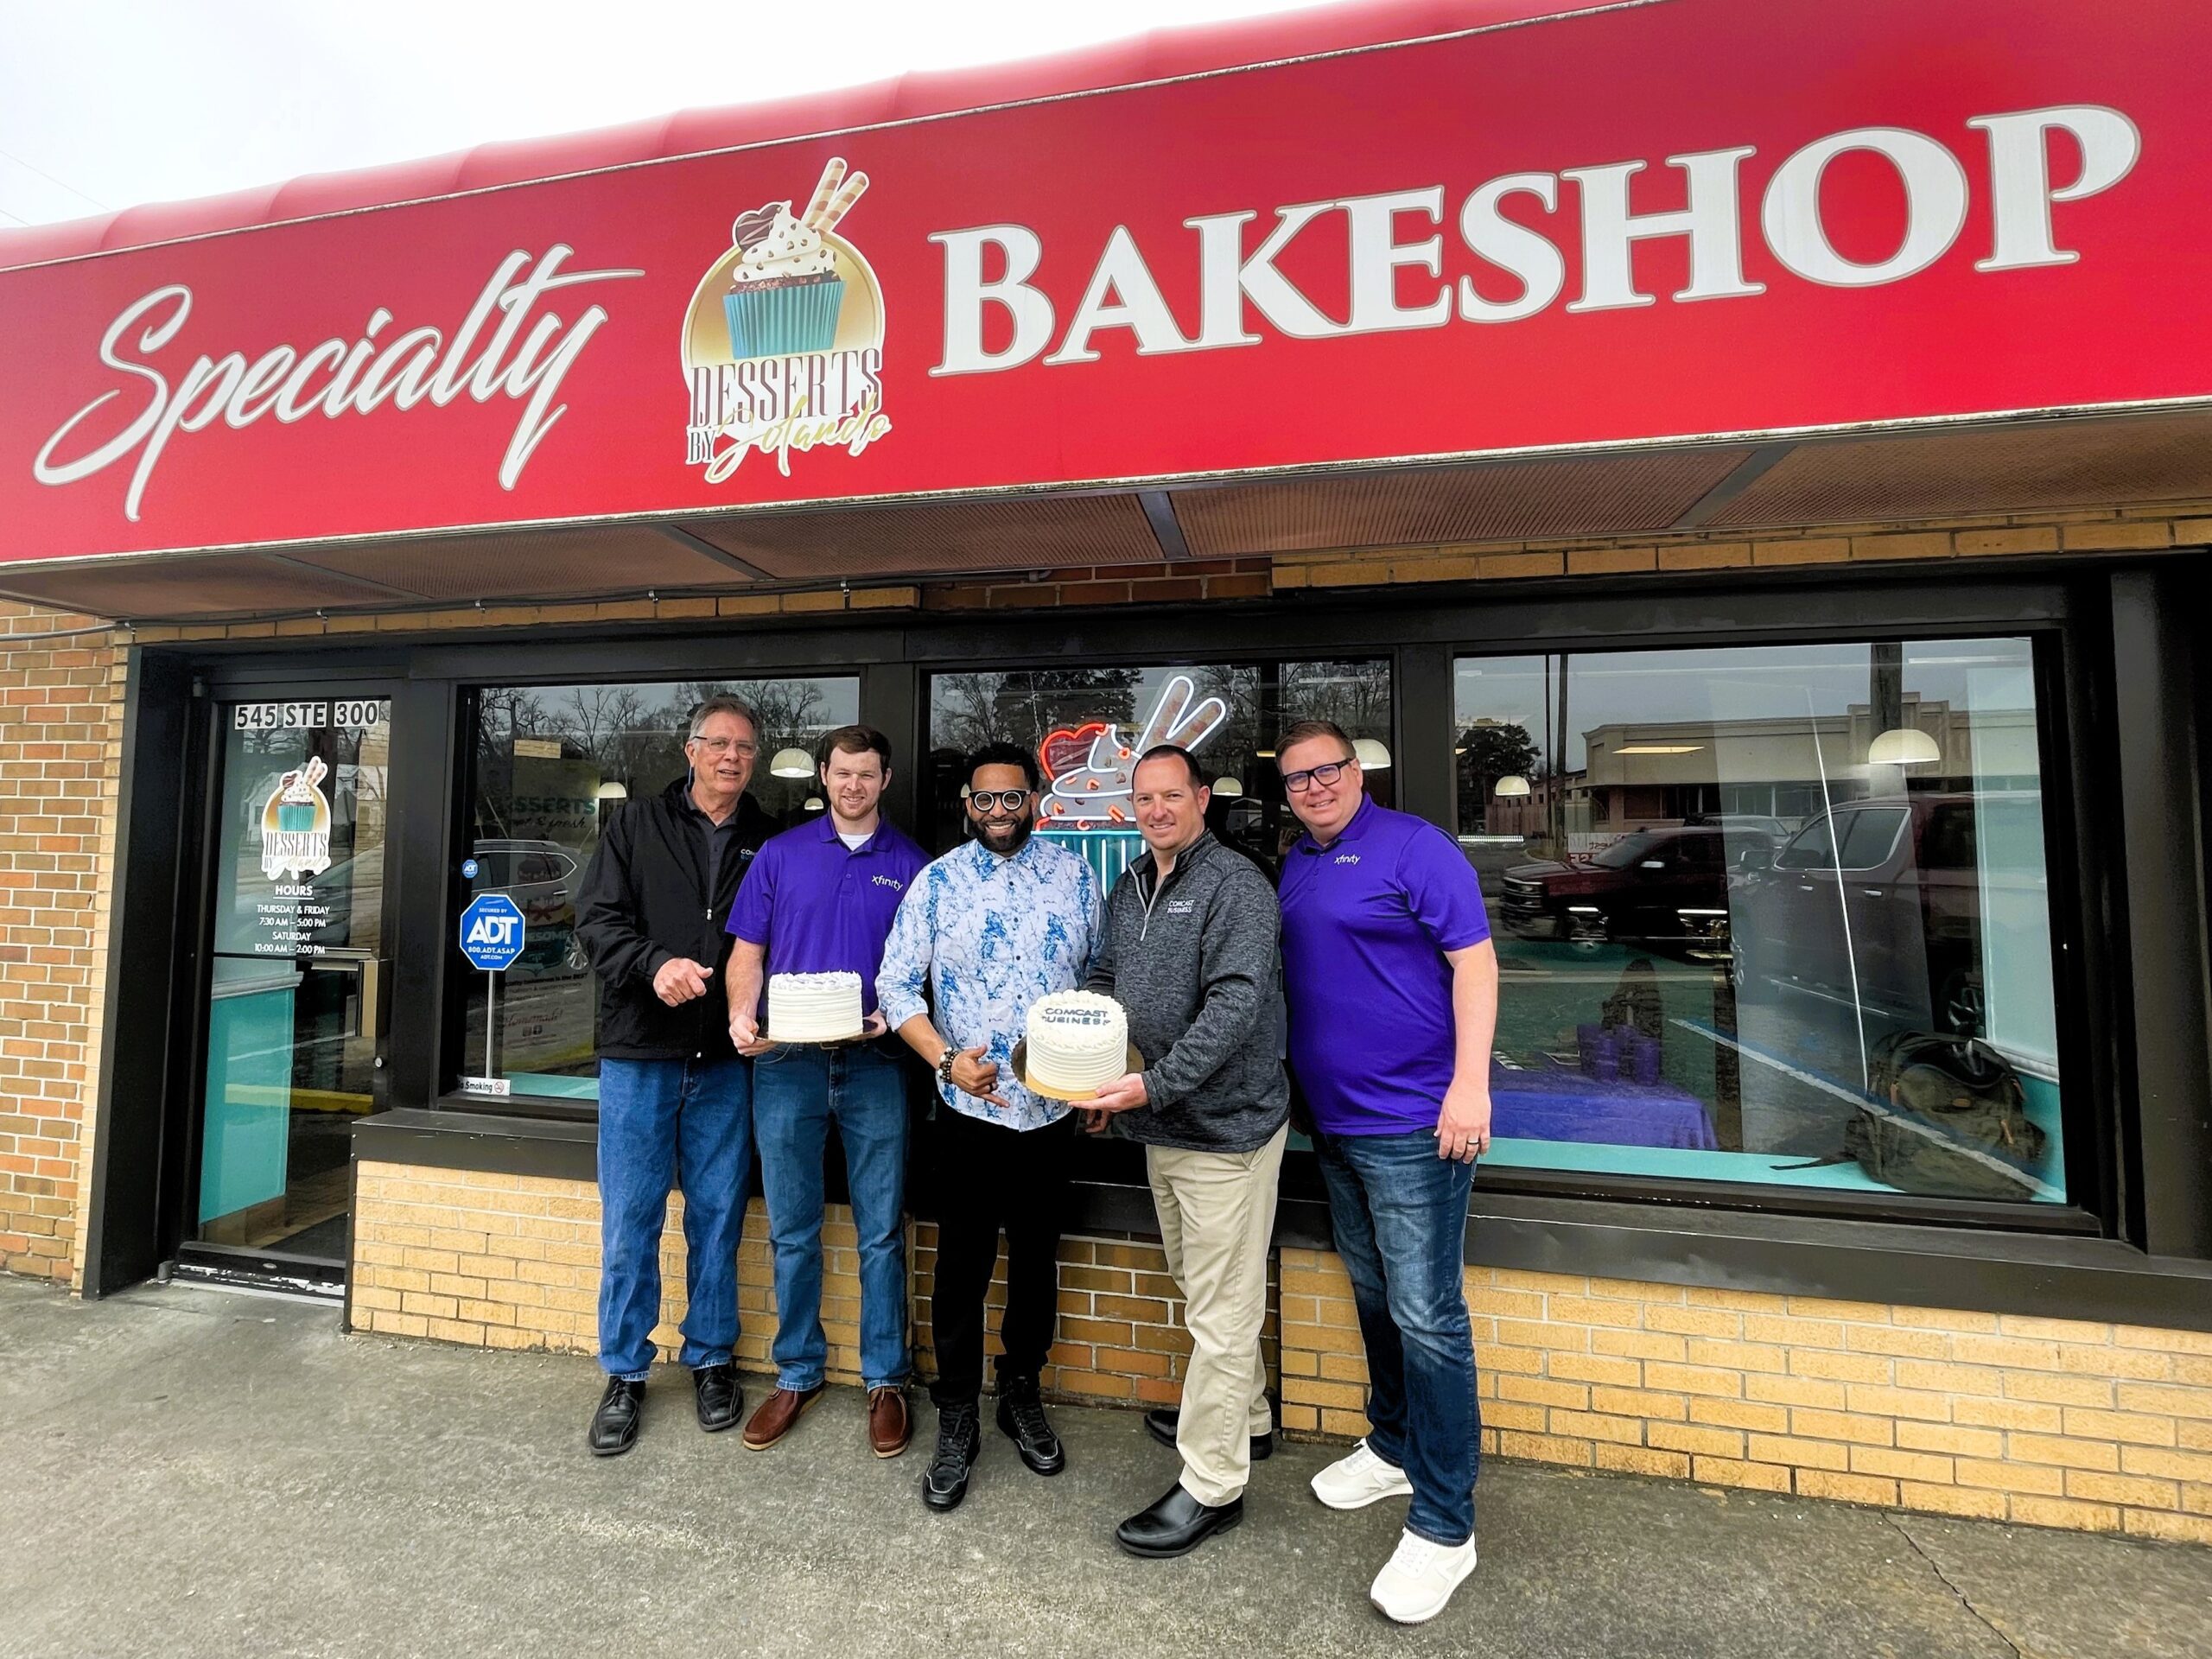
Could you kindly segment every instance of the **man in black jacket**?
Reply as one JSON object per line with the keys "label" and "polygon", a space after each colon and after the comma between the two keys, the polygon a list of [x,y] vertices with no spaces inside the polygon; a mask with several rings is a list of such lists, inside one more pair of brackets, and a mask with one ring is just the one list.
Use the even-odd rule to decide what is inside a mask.
{"label": "man in black jacket", "polygon": [[738,1326],[735,1266],[752,1157],[751,1069],[731,1046],[717,983],[731,949],[724,926],[746,866],[777,826],[746,791],[758,753],[757,722],[743,703],[718,696],[696,710],[684,748],[690,771],[657,798],[631,802],[611,817],[578,893],[577,931],[599,980],[599,1182],[602,1208],[602,1274],[599,1307],[599,1357],[608,1379],[587,1438],[594,1456],[625,1452],[636,1440],[661,1303],[658,1251],[671,1186],[683,1190],[688,1302],[680,1361],[693,1371],[698,1421],[710,1433],[736,1425],[743,1402],[732,1362]]}

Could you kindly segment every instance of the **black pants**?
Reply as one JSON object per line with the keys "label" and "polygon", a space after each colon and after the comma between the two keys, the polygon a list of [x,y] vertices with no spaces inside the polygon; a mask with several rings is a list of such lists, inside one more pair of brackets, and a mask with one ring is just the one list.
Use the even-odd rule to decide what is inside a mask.
{"label": "black pants", "polygon": [[938,1375],[931,1394],[938,1407],[976,1402],[983,1378],[986,1301],[1002,1227],[1007,1241],[1008,1268],[997,1381],[1034,1380],[1046,1361],[1053,1336],[1058,1300],[1057,1252],[1065,1211],[1074,1122],[1072,1116],[1046,1128],[1021,1131],[966,1116],[939,1103],[932,1125],[938,1233],[932,1300],[932,1340]]}

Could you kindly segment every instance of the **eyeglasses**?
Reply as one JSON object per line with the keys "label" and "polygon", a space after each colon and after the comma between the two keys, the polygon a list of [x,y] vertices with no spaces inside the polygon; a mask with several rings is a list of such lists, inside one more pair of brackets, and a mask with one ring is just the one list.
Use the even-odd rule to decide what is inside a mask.
{"label": "eyeglasses", "polygon": [[757,754],[758,743],[751,741],[726,738],[704,738],[695,734],[688,740],[709,755],[718,756],[733,752],[742,758],[750,758]]}
{"label": "eyeglasses", "polygon": [[971,808],[981,813],[987,814],[995,810],[1014,812],[1020,810],[1028,798],[1029,791],[1014,789],[998,791],[971,791],[968,798]]}
{"label": "eyeglasses", "polygon": [[1354,760],[1325,764],[1311,768],[1283,773],[1282,781],[1287,791],[1294,793],[1303,793],[1314,785],[1328,786],[1335,784],[1346,767],[1357,764]]}

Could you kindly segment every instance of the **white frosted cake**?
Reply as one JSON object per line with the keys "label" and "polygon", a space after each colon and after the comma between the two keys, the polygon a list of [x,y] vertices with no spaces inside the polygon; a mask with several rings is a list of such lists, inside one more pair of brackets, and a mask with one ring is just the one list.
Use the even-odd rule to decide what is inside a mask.
{"label": "white frosted cake", "polygon": [[772,975],[767,980],[767,1034],[779,1043],[810,1043],[844,1040],[861,1035],[863,1025],[862,988],[860,976],[849,972]]}
{"label": "white frosted cake", "polygon": [[1127,1071],[1128,1027],[1124,1008],[1109,996],[1079,991],[1050,993],[1031,1007],[1026,1023],[1026,1071],[1039,1091],[1057,1098],[1082,1100]]}

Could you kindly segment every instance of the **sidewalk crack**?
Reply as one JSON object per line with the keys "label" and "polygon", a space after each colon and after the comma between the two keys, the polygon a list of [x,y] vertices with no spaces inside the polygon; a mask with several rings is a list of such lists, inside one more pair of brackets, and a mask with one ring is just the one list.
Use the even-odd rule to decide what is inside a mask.
{"label": "sidewalk crack", "polygon": [[1898,1516],[1885,1513],[1884,1518],[1958,1601],[1961,1606],[1999,1639],[2017,1659],[2031,1659],[2029,1656],[2006,1631],[1975,1605],[1969,1596],[1956,1584],[1936,1560],[1907,1529]]}

